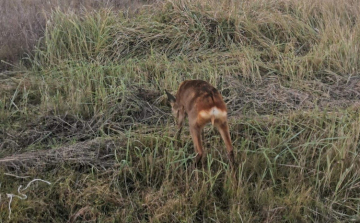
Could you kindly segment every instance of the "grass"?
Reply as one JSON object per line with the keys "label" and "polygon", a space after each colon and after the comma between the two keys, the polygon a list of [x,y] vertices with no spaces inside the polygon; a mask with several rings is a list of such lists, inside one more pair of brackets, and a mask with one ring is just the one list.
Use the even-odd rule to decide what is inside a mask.
{"label": "grass", "polygon": [[[195,1],[165,1],[142,7],[130,16],[122,11],[100,7],[96,10],[70,11],[61,8],[50,12],[43,35],[29,57],[23,59],[24,67],[5,72],[0,77],[0,86],[5,86],[0,92],[0,218],[2,222],[10,222],[7,193],[17,194],[17,188],[35,178],[51,181],[51,186],[37,181],[25,191],[28,197],[24,200],[13,198],[11,205],[11,222],[266,222],[346,222],[359,220],[359,187],[360,177],[358,156],[360,129],[359,102],[360,86],[357,37],[360,32],[357,22],[359,18],[358,3],[350,0],[334,1],[258,1],[220,2],[199,0]],[[189,165],[195,155],[188,128],[184,130],[180,147],[176,149],[174,136],[176,131],[163,89],[175,92],[180,82],[186,79],[205,79],[220,90],[229,108],[229,121],[237,168],[230,170],[226,156],[225,146],[217,132],[208,125],[204,134],[207,159],[202,168],[194,169]]]}
{"label": "grass", "polygon": [[46,25],[46,23],[54,10],[59,10],[75,12],[79,14],[87,10],[95,10],[104,7],[111,8],[115,10],[123,9],[125,14],[131,15],[135,13],[138,8],[145,4],[149,4],[153,1],[149,0],[144,1],[142,0],[91,0],[87,1],[77,0],[68,0],[62,1],[52,0],[48,1],[42,0],[35,0],[30,2],[25,0],[12,0],[14,1],[5,0],[0,3],[0,28],[2,31],[0,34],[0,42],[2,43],[0,47],[0,70],[3,71],[14,67],[19,67],[24,61],[20,59],[33,55],[33,51],[39,39],[43,37]]}

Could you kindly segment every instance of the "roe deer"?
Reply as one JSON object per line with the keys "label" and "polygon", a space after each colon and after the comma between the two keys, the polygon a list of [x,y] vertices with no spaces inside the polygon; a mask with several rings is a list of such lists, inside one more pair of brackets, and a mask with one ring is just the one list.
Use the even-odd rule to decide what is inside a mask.
{"label": "roe deer", "polygon": [[204,126],[209,122],[216,126],[221,135],[221,136],[225,143],[227,149],[227,153],[231,167],[234,163],[234,157],[227,119],[227,109],[220,93],[212,85],[205,81],[201,80],[186,80],[180,84],[179,88],[175,97],[165,90],[170,104],[172,108],[172,112],[176,119],[179,130],[177,131],[176,139],[179,140],[186,114],[189,120],[189,126],[191,135],[197,155],[195,159],[195,164],[196,166],[203,156],[203,147],[201,139],[201,132]]}

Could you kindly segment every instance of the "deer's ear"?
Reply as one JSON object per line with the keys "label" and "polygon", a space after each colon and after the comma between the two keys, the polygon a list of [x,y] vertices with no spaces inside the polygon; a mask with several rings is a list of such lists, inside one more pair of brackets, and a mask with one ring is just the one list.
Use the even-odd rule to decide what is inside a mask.
{"label": "deer's ear", "polygon": [[175,97],[166,90],[164,91],[166,92],[168,99],[169,103],[172,105],[175,103],[176,99]]}

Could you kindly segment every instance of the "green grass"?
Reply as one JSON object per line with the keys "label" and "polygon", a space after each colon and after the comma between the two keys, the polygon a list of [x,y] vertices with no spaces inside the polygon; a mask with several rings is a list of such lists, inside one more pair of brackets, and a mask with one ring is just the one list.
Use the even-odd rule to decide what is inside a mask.
{"label": "green grass", "polygon": [[[346,0],[336,4],[332,1],[266,1],[220,2],[199,0],[166,2],[144,7],[132,16],[122,12],[103,8],[95,11],[73,12],[58,10],[52,11],[43,37],[39,42],[33,56],[26,59],[29,66],[12,72],[19,75],[0,82],[0,86],[13,86],[0,91],[0,218],[2,222],[10,221],[6,193],[17,194],[17,188],[35,178],[51,181],[51,186],[38,181],[26,190],[27,199],[21,200],[15,197],[11,204],[11,222],[306,222],[346,222],[359,220],[359,188],[360,177],[358,156],[360,131],[359,101],[360,88],[359,67],[359,14],[358,3]],[[202,168],[192,169],[191,162],[195,155],[188,128],[184,130],[179,148],[175,147],[175,127],[163,89],[175,92],[179,84],[186,79],[206,79],[220,90],[228,106],[230,130],[237,164],[233,171],[229,167],[224,144],[216,130],[209,126],[205,128],[204,137],[207,159]],[[19,179],[13,175],[29,177]]]}

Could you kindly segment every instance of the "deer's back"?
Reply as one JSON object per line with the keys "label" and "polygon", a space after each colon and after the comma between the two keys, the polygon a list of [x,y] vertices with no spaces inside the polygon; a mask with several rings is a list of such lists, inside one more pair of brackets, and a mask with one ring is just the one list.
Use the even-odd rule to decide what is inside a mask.
{"label": "deer's back", "polygon": [[226,112],[227,111],[225,103],[224,103],[221,95],[215,87],[205,81],[199,80],[187,80],[182,82],[178,90],[176,97],[178,102],[184,106],[186,111],[188,112],[195,109],[199,112],[203,110],[208,110],[214,107]]}

